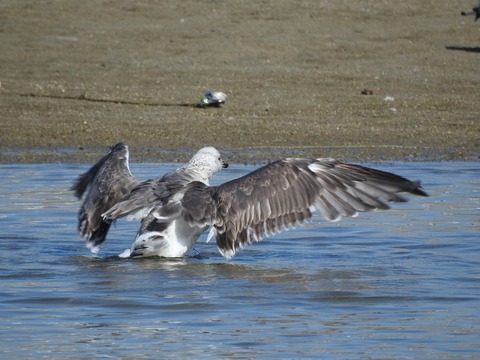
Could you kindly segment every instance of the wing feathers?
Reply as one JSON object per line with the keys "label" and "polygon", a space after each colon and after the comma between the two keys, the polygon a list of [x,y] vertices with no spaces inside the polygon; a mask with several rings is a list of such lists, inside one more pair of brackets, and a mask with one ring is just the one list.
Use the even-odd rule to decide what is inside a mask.
{"label": "wing feathers", "polygon": [[[359,213],[376,209],[388,209],[386,202],[401,202],[406,200],[396,193],[403,191],[425,196],[419,182],[413,182],[394,174],[330,159],[287,159],[269,164],[245,176],[219,186],[210,188],[206,186],[196,193],[192,192],[186,203],[187,192],[182,203],[184,210],[183,217],[195,222],[214,226],[213,230],[220,252],[227,257],[233,256],[237,250],[252,242],[305,222],[312,217],[311,210],[318,210],[328,221],[336,221],[343,217],[353,217]],[[202,214],[198,209],[206,209]]]}
{"label": "wing feathers", "polygon": [[86,172],[80,176],[71,188],[76,196],[80,198],[84,197],[78,216],[79,222],[78,229],[81,236],[85,238],[88,247],[95,248],[105,240],[112,221],[103,221],[101,214],[115,204],[134,187],[140,182],[130,173],[128,159],[129,155],[127,146],[121,143],[113,147],[109,152]]}

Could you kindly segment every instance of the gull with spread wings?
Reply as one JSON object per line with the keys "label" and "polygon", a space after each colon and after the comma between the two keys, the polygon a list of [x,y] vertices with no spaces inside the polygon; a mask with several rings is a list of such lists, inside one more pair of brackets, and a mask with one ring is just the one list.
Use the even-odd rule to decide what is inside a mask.
{"label": "gull with spread wings", "polygon": [[140,227],[131,248],[119,255],[125,257],[183,257],[203,232],[210,229],[208,239],[215,237],[219,251],[224,257],[229,258],[246,245],[289,228],[302,224],[311,218],[314,211],[318,211],[327,221],[336,221],[344,217],[355,217],[358,213],[374,210],[389,209],[387,202],[403,202],[407,200],[397,193],[404,192],[427,197],[418,181],[412,181],[395,174],[329,158],[289,158],[272,162],[236,179],[217,186],[209,186],[209,179],[228,164],[214,147],[203,147],[183,166],[159,178],[142,181],[132,175],[129,168],[129,154],[127,145],[119,143],[90,169],[78,178],[72,187],[77,197],[83,200],[79,213],[79,233],[85,238],[87,247],[96,253],[100,245],[104,242],[112,222],[122,217],[140,220]]}

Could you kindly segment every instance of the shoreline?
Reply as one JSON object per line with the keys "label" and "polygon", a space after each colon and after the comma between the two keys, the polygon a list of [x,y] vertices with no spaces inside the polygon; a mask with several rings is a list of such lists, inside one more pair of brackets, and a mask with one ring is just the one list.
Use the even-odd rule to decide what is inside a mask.
{"label": "shoreline", "polygon": [[[229,162],[248,164],[258,164],[288,157],[302,157],[307,158],[332,157],[352,162],[441,162],[458,161],[473,162],[479,160],[479,156],[473,154],[469,156],[462,156],[457,153],[438,152],[438,149],[427,149],[403,148],[386,146],[384,147],[321,148],[309,149],[268,148],[246,149],[219,149],[223,156],[227,158]],[[0,152],[0,164],[30,164],[53,163],[78,163],[83,164],[94,163],[108,152],[109,146],[103,148],[72,148],[10,149]],[[188,160],[198,149],[136,149],[132,150],[129,145],[130,153],[130,161],[140,163],[182,163]]]}
{"label": "shoreline", "polygon": [[[368,0],[360,2],[310,1],[231,1],[219,2],[186,0],[181,2],[105,1],[89,0],[87,7],[63,0],[54,3],[27,0],[3,3],[0,33],[0,163],[94,162],[106,153],[109,147],[119,142],[129,145],[132,161],[149,162],[182,162],[202,146],[214,146],[235,162],[253,163],[288,157],[330,157],[353,161],[418,161],[457,160],[478,161],[480,153],[480,122],[478,116],[478,96],[479,24],[459,14],[467,5],[435,2],[435,6],[419,0],[405,2]],[[226,104],[217,108],[196,108],[205,90],[220,91],[227,95]]]}

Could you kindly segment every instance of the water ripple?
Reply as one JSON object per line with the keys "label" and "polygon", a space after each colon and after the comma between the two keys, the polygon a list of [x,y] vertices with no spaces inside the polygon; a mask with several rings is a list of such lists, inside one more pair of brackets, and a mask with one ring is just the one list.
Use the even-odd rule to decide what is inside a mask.
{"label": "water ripple", "polygon": [[[118,223],[99,258],[89,255],[76,233],[77,203],[68,189],[73,179],[87,167],[83,165],[0,165],[0,213],[1,231],[0,274],[1,358],[186,358],[304,358],[475,359],[478,355],[480,304],[480,245],[478,238],[480,227],[480,167],[475,163],[397,163],[375,165],[414,178],[420,178],[432,197],[394,206],[390,212],[369,213],[337,223],[309,224],[248,247],[231,261],[224,260],[213,245],[202,236],[192,256],[180,259],[151,259],[127,260],[116,257],[119,251],[130,246],[137,224]],[[246,172],[251,167],[233,166],[233,171],[222,173],[215,181],[222,182]],[[150,164],[138,164],[132,169],[143,178],[153,177]],[[161,164],[154,164],[155,173],[162,172]],[[163,170],[171,170],[174,166],[168,163]]]}

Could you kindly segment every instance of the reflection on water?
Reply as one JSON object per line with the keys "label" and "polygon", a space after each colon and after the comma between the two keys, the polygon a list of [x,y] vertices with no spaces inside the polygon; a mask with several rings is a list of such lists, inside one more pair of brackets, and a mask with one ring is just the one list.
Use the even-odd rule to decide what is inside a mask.
{"label": "reflection on water", "polygon": [[[1,165],[0,190],[0,276],[2,283],[0,290],[0,354],[2,358],[46,357],[51,358],[178,358],[191,357],[254,358],[268,356],[274,358],[311,358],[472,359],[477,357],[480,332],[480,248],[478,238],[480,227],[480,166],[475,163],[411,163],[376,165],[384,169],[422,180],[431,198],[413,198],[408,203],[395,205],[391,211],[365,214],[333,224],[307,225],[247,247],[229,262],[220,256],[214,245],[202,237],[192,257],[171,260],[157,259],[124,260],[114,256],[130,245],[136,230],[136,223],[118,222],[99,257],[91,257],[76,234],[76,213],[79,205],[68,189],[71,183],[88,166],[80,165]],[[170,170],[176,165],[142,164],[131,167],[139,177],[148,178]],[[233,166],[215,179],[220,182],[245,173],[251,167]]]}

